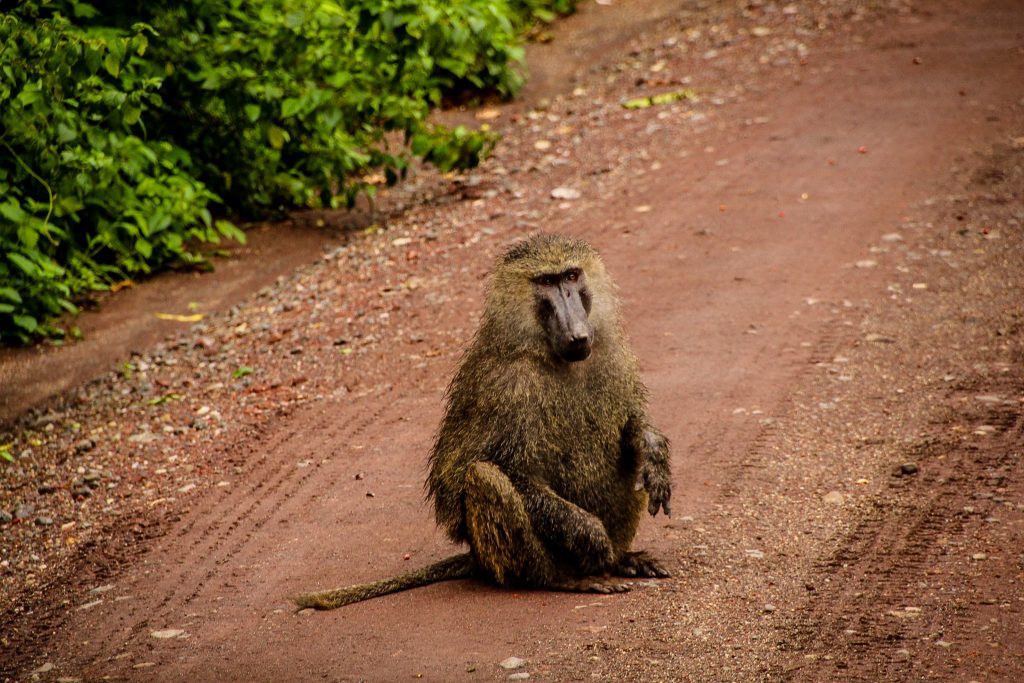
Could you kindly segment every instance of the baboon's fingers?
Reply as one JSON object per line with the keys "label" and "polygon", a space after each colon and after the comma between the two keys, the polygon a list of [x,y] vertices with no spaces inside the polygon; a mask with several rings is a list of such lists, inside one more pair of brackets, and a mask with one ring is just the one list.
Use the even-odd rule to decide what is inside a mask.
{"label": "baboon's fingers", "polygon": [[649,513],[653,516],[655,516],[660,508],[667,517],[671,517],[670,503],[668,499],[657,499],[652,497],[649,502],[648,509]]}

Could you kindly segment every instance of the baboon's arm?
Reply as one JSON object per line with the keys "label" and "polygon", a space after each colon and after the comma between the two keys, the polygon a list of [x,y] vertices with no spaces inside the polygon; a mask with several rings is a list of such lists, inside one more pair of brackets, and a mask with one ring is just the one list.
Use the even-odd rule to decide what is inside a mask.
{"label": "baboon's arm", "polygon": [[586,573],[599,573],[608,569],[616,560],[616,553],[612,542],[601,520],[587,511],[559,496],[547,485],[531,482],[519,487],[529,516],[538,536],[549,545],[576,559],[577,566]]}
{"label": "baboon's arm", "polygon": [[631,418],[624,429],[626,443],[629,443],[638,460],[639,468],[638,484],[648,492],[648,511],[654,517],[660,508],[666,516],[671,516],[670,502],[671,496],[671,471],[668,439],[658,430],[646,423],[645,418]]}

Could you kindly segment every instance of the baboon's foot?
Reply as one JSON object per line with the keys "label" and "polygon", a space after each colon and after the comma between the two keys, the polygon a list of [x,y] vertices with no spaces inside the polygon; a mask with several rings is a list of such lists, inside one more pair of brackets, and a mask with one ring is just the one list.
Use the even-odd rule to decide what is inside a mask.
{"label": "baboon's foot", "polygon": [[632,588],[629,584],[603,578],[590,577],[582,579],[569,579],[558,582],[550,586],[551,590],[571,592],[608,594],[628,592]]}
{"label": "baboon's foot", "polygon": [[660,562],[644,551],[630,552],[623,556],[614,568],[612,573],[616,576],[643,578],[667,578],[672,575]]}

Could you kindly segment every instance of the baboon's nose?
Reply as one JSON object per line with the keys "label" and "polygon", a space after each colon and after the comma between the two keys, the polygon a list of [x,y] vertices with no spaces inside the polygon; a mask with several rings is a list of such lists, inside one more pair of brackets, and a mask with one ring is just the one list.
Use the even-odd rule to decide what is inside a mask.
{"label": "baboon's nose", "polygon": [[579,361],[588,358],[591,352],[591,335],[586,331],[571,332],[568,336],[568,342],[563,357],[567,360],[571,362]]}

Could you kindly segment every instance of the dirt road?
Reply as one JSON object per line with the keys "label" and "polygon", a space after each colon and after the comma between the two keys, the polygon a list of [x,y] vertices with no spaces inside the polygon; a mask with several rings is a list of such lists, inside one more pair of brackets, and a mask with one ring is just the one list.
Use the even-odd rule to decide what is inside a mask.
{"label": "dirt road", "polygon": [[[145,378],[112,377],[84,389],[62,414],[102,444],[65,457],[67,472],[106,457],[113,472],[107,506],[122,505],[124,520],[87,532],[66,519],[32,532],[76,553],[51,551],[74,575],[19,590],[5,617],[10,677],[136,680],[499,680],[528,672],[530,680],[803,681],[846,680],[1024,681],[1024,271],[1024,13],[1014,0],[967,3],[771,3],[697,8],[687,1],[604,56],[543,110],[487,112],[506,139],[486,166],[372,234],[366,234],[135,362]],[[653,417],[674,443],[674,518],[646,520],[636,542],[666,560],[676,577],[611,597],[497,590],[472,581],[438,585],[326,613],[293,613],[286,596],[298,591],[372,579],[429,563],[456,550],[434,526],[422,494],[425,460],[440,415],[442,392],[480,312],[486,269],[507,242],[536,229],[580,234],[600,249],[620,287],[629,331],[651,393]],[[692,87],[694,98],[628,110],[622,100]],[[559,186],[579,191],[577,199],[551,198]],[[511,655],[527,662],[512,671],[498,665]]]}

